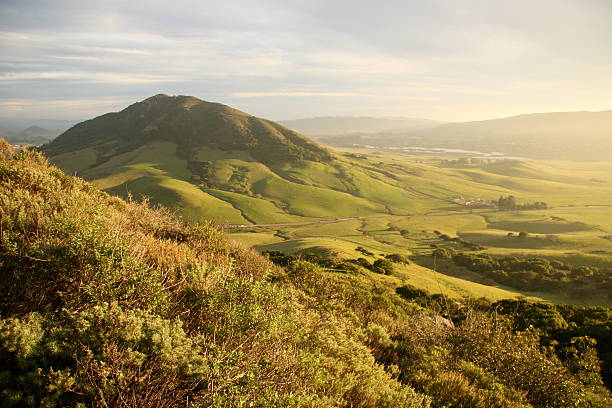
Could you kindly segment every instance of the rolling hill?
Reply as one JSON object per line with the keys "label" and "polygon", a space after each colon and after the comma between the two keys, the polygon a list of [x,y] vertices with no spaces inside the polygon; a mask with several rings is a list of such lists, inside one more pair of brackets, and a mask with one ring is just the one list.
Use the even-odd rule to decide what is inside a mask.
{"label": "rolling hill", "polygon": [[[157,95],[115,113],[109,113],[75,126],[41,149],[53,162],[69,174],[77,174],[109,192],[120,195],[146,195],[154,202],[176,209],[191,219],[211,219],[232,223],[290,222],[313,219],[395,213],[404,214],[425,208],[424,202],[432,199],[406,190],[401,179],[415,169],[403,168],[391,172],[376,167],[375,163],[363,158],[335,154],[307,138],[276,123],[255,117],[221,104],[206,102],[193,97]],[[433,207],[448,207],[450,203],[439,199]]]}
{"label": "rolling hill", "polygon": [[499,119],[468,122],[443,124],[432,128],[400,132],[356,132],[339,136],[318,137],[318,140],[335,146],[358,144],[364,144],[380,146],[412,146],[470,150],[484,152],[500,152],[511,155],[537,159],[589,160],[609,160],[612,154],[612,110],[597,112],[564,112],[528,114]]}
{"label": "rolling hill", "polygon": [[193,97],[157,95],[115,113],[109,113],[75,126],[41,148],[52,162],[69,174],[76,174],[106,191],[119,196],[149,197],[151,202],[173,208],[190,220],[212,219],[220,223],[238,224],[287,223],[346,217],[464,211],[464,207],[451,200],[458,196],[496,199],[501,195],[514,195],[522,202],[544,201],[554,205],[609,204],[610,182],[597,172],[584,171],[580,176],[566,177],[561,169],[533,162],[504,161],[462,165],[445,163],[442,159],[418,160],[404,155],[344,153],[332,152],[309,139],[276,123],[255,117],[221,104],[206,102]]}

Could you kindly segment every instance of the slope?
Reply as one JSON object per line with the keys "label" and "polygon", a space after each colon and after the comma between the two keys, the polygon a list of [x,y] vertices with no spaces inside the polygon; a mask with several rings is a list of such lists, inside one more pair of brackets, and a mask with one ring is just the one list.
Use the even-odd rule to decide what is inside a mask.
{"label": "slope", "polygon": [[[254,117],[226,106],[202,101],[193,97],[157,95],[128,107],[119,113],[110,113],[75,126],[41,149],[52,161],[69,174],[77,174],[109,192],[123,196],[149,196],[152,202],[176,209],[189,218],[196,220],[206,218],[231,223],[293,222],[308,219],[411,212],[424,207],[423,199],[412,199],[411,194],[398,184],[397,176],[377,169],[373,164],[355,166],[348,158],[335,156],[329,151],[306,138],[275,123]],[[433,208],[448,206],[443,200],[428,206]]]}
{"label": "slope", "polygon": [[[326,272],[307,262],[297,261],[283,269],[252,252],[226,242],[219,231],[207,224],[187,224],[165,211],[109,196],[86,182],[48,166],[43,156],[28,151],[16,154],[0,139],[0,359],[0,399],[5,406],[231,407],[252,406],[298,407],[424,408],[454,405],[508,408],[590,406],[594,392],[547,350],[541,349],[536,332],[516,333],[484,312],[464,316],[454,325],[434,312],[400,296],[366,274]],[[599,379],[595,371],[589,378]]]}
{"label": "slope", "polygon": [[151,202],[173,208],[191,220],[211,219],[228,224],[288,223],[312,220],[381,215],[405,215],[418,213],[466,211],[452,199],[460,196],[495,200],[501,195],[515,195],[520,202],[544,201],[551,205],[609,204],[612,191],[610,180],[591,168],[579,171],[565,164],[498,160],[464,164],[436,158],[427,159],[398,154],[363,154],[331,152],[306,138],[275,123],[254,117],[226,106],[202,101],[194,97],[157,95],[117,113],[111,113],[75,126],[41,149],[53,162],[67,173],[92,181],[97,187],[120,196],[149,197]]}

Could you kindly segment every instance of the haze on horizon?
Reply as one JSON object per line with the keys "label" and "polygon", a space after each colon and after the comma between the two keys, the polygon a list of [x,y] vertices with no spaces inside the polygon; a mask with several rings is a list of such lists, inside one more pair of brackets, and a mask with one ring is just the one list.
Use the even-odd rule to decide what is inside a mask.
{"label": "haze on horizon", "polygon": [[420,117],[442,121],[466,121],[538,112],[612,109],[611,45],[612,41],[612,2],[605,0],[553,0],[498,2],[484,0],[442,1],[348,1],[326,2],[318,0],[287,2],[278,0],[213,2],[207,1],[176,1],[171,7],[166,1],[92,2],[25,0],[5,0],[0,3],[0,118],[84,119],[119,109],[157,93],[193,95],[206,100],[224,103],[255,115],[276,120],[335,115]]}

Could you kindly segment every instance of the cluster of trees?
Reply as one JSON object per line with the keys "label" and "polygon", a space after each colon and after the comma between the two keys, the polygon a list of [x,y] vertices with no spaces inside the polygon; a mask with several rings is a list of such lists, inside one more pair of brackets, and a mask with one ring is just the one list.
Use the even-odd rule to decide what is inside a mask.
{"label": "cluster of trees", "polygon": [[[350,259],[345,262],[357,264],[375,273],[387,275],[391,275],[396,272],[394,264],[409,264],[410,262],[407,256],[400,254],[395,253],[391,254],[387,254],[384,258],[379,258],[370,263],[371,262],[362,257],[355,259]],[[368,254],[373,255],[372,253],[366,250]]]}
{"label": "cluster of trees", "polygon": [[612,270],[590,266],[574,266],[560,261],[541,258],[494,257],[487,254],[475,254],[457,253],[452,258],[455,264],[484,275],[499,283],[523,290],[538,291],[556,291],[565,292],[576,295],[583,295],[596,292],[605,292],[609,293],[612,289]]}
{"label": "cluster of trees", "polygon": [[569,367],[586,383],[596,385],[602,380],[610,389],[612,385],[612,330],[612,309],[601,307],[586,307],[571,305],[560,305],[528,302],[523,300],[502,300],[492,304],[491,309],[502,315],[508,316],[512,319],[515,329],[519,331],[534,328],[538,330],[541,345],[554,349],[557,356]]}
{"label": "cluster of trees", "polygon": [[385,258],[379,258],[371,262],[365,258],[361,257],[356,259],[351,259],[347,261],[353,263],[362,267],[368,269],[372,272],[387,275],[391,275],[395,272],[395,268],[392,261]]}
{"label": "cluster of trees", "polygon": [[372,252],[361,246],[359,246],[354,249],[364,255],[369,256],[374,256],[376,255]]}
{"label": "cluster of trees", "polygon": [[278,266],[285,267],[297,261],[306,261],[323,268],[330,269],[336,271],[353,272],[357,271],[354,264],[345,260],[331,256],[327,256],[319,253],[310,252],[295,254],[287,254],[281,251],[270,250],[268,251],[263,251],[262,255]]}
{"label": "cluster of trees", "polygon": [[209,161],[203,161],[193,159],[195,160],[187,160],[187,168],[192,174],[191,179],[205,187],[215,187],[214,177],[214,173],[213,162]]}
{"label": "cluster of trees", "polygon": [[548,207],[547,203],[543,202],[536,202],[532,203],[518,204],[515,197],[512,195],[506,196],[501,195],[497,202],[498,208],[502,210],[522,210],[543,209],[547,209]]}

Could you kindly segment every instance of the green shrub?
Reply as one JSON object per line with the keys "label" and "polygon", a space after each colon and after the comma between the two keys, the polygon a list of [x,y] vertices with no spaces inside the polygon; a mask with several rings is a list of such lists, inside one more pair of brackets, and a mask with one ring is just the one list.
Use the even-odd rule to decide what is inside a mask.
{"label": "green shrub", "polygon": [[377,259],[373,262],[371,270],[376,273],[378,273],[386,275],[391,275],[395,272],[395,268],[392,262],[387,259],[382,258],[378,258],[380,259]]}
{"label": "green shrub", "polygon": [[[78,312],[63,311],[59,316],[44,317],[36,313],[30,313],[22,319],[6,319],[0,322],[0,386],[3,396],[15,406],[72,406],[79,402],[94,406],[118,406],[127,401],[139,401],[142,407],[183,406],[187,403],[187,396],[196,390],[205,388],[209,370],[206,359],[202,355],[198,337],[188,338],[178,320],[167,320],[140,310],[124,310],[116,304],[103,304]],[[141,400],[146,394],[147,400]]]}

